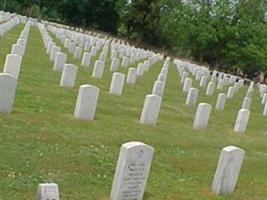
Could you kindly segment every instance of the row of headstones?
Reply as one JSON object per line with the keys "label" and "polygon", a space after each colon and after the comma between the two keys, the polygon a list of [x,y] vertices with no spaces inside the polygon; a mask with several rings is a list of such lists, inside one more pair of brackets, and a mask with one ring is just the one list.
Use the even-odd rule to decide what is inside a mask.
{"label": "row of headstones", "polygon": [[[91,85],[86,84],[80,86],[75,108],[74,115],[77,119],[88,120],[93,120],[95,116],[95,112],[96,110],[99,93],[99,88]],[[129,84],[135,84],[137,76],[143,76],[144,72],[149,70],[149,68],[159,60],[163,58],[158,54],[154,54],[153,56],[138,65],[138,68],[129,68],[126,81]],[[77,66],[70,64],[66,64],[62,63],[64,64],[61,77],[60,86],[65,87],[73,87],[75,83],[77,72]],[[125,77],[124,73],[114,72],[112,78],[109,91],[112,94],[121,95],[122,93],[125,81]],[[50,37],[43,24],[39,24],[38,26],[42,36],[44,44],[50,53],[50,59],[53,54],[49,50],[49,41],[53,40],[47,39]],[[99,68],[97,61],[94,68]],[[54,64],[54,68],[57,63],[56,61]],[[57,54],[61,54],[59,51]],[[55,68],[60,70],[61,68]],[[96,78],[101,78],[100,76]]]}
{"label": "row of headstones", "polygon": [[[61,48],[55,45],[52,40],[47,31],[43,31],[45,30],[44,26],[40,24],[40,28],[43,38],[44,44],[47,48],[47,53],[50,54],[50,58],[53,62],[54,59],[54,65],[53,69],[59,71],[63,71],[61,80],[66,80],[64,79],[71,80],[71,84],[66,84],[65,86],[68,87],[73,87],[75,78],[76,70],[77,72],[77,67],[71,64],[66,64],[67,56],[65,53],[60,52]],[[134,68],[129,69],[128,75],[127,82],[134,84],[137,75],[138,76],[142,76],[144,72],[148,70],[150,66],[156,62],[159,58],[163,57],[158,54],[153,54],[150,58],[144,61],[144,63],[139,63],[136,72]],[[102,78],[105,66],[101,54],[98,61],[96,61],[93,72],[92,76],[95,78]],[[86,55],[90,55],[88,57],[86,56],[88,59],[83,59],[82,64],[82,66],[89,65],[90,63],[91,58],[90,54],[89,53],[85,52]],[[118,64],[115,68],[113,61],[110,67],[110,71],[115,71],[119,68]],[[68,74],[73,74],[72,78],[68,78]],[[105,58],[107,54],[105,51]],[[124,65],[122,65],[122,67],[127,67]],[[104,47],[103,49],[109,49]],[[68,72],[69,70],[69,73],[65,73],[63,72]],[[64,84],[60,84],[63,86],[64,87]],[[64,81],[61,82],[64,83]],[[65,68],[66,70],[63,69]]]}
{"label": "row of headstones", "polygon": [[6,12],[0,10],[0,24],[8,21],[12,19],[12,15],[10,13]]}
{"label": "row of headstones", "polygon": [[[54,23],[54,25],[52,26],[48,26],[48,29],[53,32],[62,43],[68,43],[73,42],[75,47],[75,45],[76,45],[81,48],[88,52],[90,48],[94,47],[98,49],[100,49],[101,46],[109,44],[111,48],[112,54],[117,54],[116,50],[117,52],[118,50],[118,55],[121,59],[125,56],[130,57],[134,57],[129,60],[134,60],[135,55],[138,59],[138,57],[144,58],[143,59],[149,56],[149,54],[152,55],[153,53],[152,51],[144,50],[145,49],[136,48],[130,45],[124,41],[105,36],[105,37],[100,36],[102,35],[95,35],[90,33],[84,34],[75,31],[71,31],[64,28],[56,28]],[[73,52],[76,49],[72,48]],[[57,27],[60,24],[56,24]],[[137,55],[133,54],[137,53]]]}
{"label": "row of headstones", "polygon": [[156,81],[154,82],[151,94],[146,95],[141,115],[140,119],[140,123],[150,125],[156,125],[160,111],[161,104],[166,82],[170,61],[170,57],[167,57],[161,70],[158,76]]}
{"label": "row of headstones", "polygon": [[[183,91],[186,92],[189,90],[192,84],[192,80],[187,79],[188,73],[185,69],[189,68],[189,70],[195,78],[196,80],[200,81],[199,86],[201,87],[205,87],[207,81],[210,76],[210,71],[206,68],[202,66],[198,66],[190,63],[178,60],[174,61],[177,66],[177,68],[181,77],[181,83],[185,85],[183,85]],[[239,77],[232,75],[213,71],[212,74],[211,79],[206,90],[206,95],[209,96],[213,94],[215,87],[216,80],[218,80],[217,90],[221,90],[225,85],[234,84],[228,88],[227,95],[227,99],[233,98],[234,94],[237,93],[240,88],[244,84],[244,80]],[[242,107],[240,108],[250,109],[251,99],[253,94],[254,86],[254,82],[251,81],[248,89],[246,95],[243,100]],[[263,84],[258,84],[260,94],[262,98],[262,104],[264,105],[266,101],[265,96],[264,98],[264,93],[267,93],[267,86]],[[224,101],[225,97],[224,93],[220,93],[218,97],[218,101],[216,102]],[[216,104],[218,109],[222,110],[224,103]],[[266,115],[266,106],[264,106],[263,115]]]}
{"label": "row of headstones", "polygon": [[[154,53],[146,51],[142,49],[138,49],[134,47],[130,47],[129,45],[121,44],[120,43],[110,39],[104,39],[88,35],[78,33],[71,31],[66,30],[57,28],[52,26],[48,26],[49,30],[54,33],[68,51],[73,54],[74,58],[79,59],[82,57],[81,65],[85,67],[89,67],[92,57],[95,56],[100,49],[103,48],[103,50],[100,54],[98,61],[105,63],[110,48],[111,50],[110,56],[111,62],[110,71],[116,71],[119,67],[121,62],[121,67],[128,67],[129,65],[153,55]],[[84,50],[83,56],[81,55]]]}
{"label": "row of headstones", "polygon": [[[206,91],[206,95],[211,96],[215,88],[215,84],[218,78],[218,86],[221,85],[218,89],[222,89],[223,85],[228,85],[234,83],[234,87],[229,86],[228,91],[226,96],[223,92],[219,94],[217,99],[215,109],[218,110],[224,110],[226,99],[231,99],[238,90],[242,87],[244,82],[240,80],[236,83],[236,76],[230,76],[230,78],[225,74],[219,75],[217,79],[217,73],[213,72],[211,77],[211,81],[209,83]],[[186,105],[195,105],[197,101],[198,93],[198,89],[192,87],[192,79],[186,78],[188,75],[188,73],[180,69],[185,66],[183,66],[184,62],[178,61],[177,69],[181,78],[181,83],[183,83],[183,91],[187,93],[186,101]],[[197,130],[202,130],[207,128],[209,119],[211,113],[212,107],[210,104],[204,103],[199,103],[198,105],[193,124],[193,128]],[[250,112],[248,109],[251,101],[249,97],[245,97],[242,107],[238,113],[234,127],[234,132],[241,133],[245,132],[249,118]],[[192,65],[196,68],[190,70],[194,71],[193,75],[199,74],[194,69],[198,69],[201,70],[202,78],[200,78],[200,87],[204,87],[203,82],[206,82],[207,78],[210,74],[207,68],[200,67],[196,65]],[[253,83],[252,83],[249,90],[253,89]],[[189,63],[188,66],[192,66]],[[196,80],[199,80],[197,77]]]}
{"label": "row of headstones", "polygon": [[[141,142],[129,142],[122,145],[120,151],[112,186],[110,197],[111,200],[142,200],[145,190],[149,174],[154,152],[154,148]],[[216,194],[223,195],[229,194],[235,191],[245,153],[243,149],[233,146],[227,146],[221,150],[220,156],[218,161],[216,170],[211,187],[212,192]],[[38,185],[37,194],[37,200],[59,200],[60,198],[58,185],[54,183],[42,183]]]}
{"label": "row of headstones", "polygon": [[3,36],[9,31],[13,28],[20,23],[20,22],[19,18],[13,18],[9,20],[2,24],[0,24],[0,36]]}
{"label": "row of headstones", "polygon": [[[188,74],[184,69],[189,68],[193,75],[197,75],[196,80],[200,80],[200,87],[204,87],[206,83],[207,78],[210,74],[209,69],[205,68],[195,65],[177,60],[174,61],[177,66],[178,71],[181,78],[181,83],[183,86],[183,92],[187,92],[186,105],[194,106],[196,104],[198,95],[198,89],[193,87],[192,86],[192,78],[187,78]],[[221,73],[213,72],[210,81],[206,90],[206,95],[211,96],[215,88],[215,83],[218,78],[218,84],[217,89],[221,90],[224,85],[234,84],[233,88],[230,85],[226,96],[224,93],[220,93],[217,98],[215,109],[218,110],[223,110],[227,99],[231,99],[239,90],[244,84],[244,79],[239,79],[236,83],[237,77],[230,74],[230,78],[227,74]],[[241,108],[238,113],[235,124],[234,129],[235,132],[240,133],[245,132],[249,119],[250,113],[251,97],[253,93],[254,87],[254,82],[251,82],[244,99]],[[204,103],[200,103],[198,106],[193,125],[194,129],[206,129],[207,127],[212,106],[209,104]],[[262,100],[262,104],[264,105],[263,115],[266,116],[266,101],[267,95],[263,94]],[[201,70],[199,74],[197,70]]]}
{"label": "row of headstones", "polygon": [[[199,86],[202,87],[206,87],[207,83],[207,82],[210,78],[206,91],[206,95],[208,96],[212,96],[215,90],[215,88],[217,88],[217,90],[222,90],[224,86],[233,85],[233,87],[229,87],[227,93],[229,98],[232,98],[235,93],[244,85],[244,80],[232,75],[216,72],[218,71],[214,71],[211,73],[207,68],[186,62],[177,59],[173,61],[176,64],[179,75],[181,79],[181,83],[183,87],[183,92],[188,92],[191,87],[193,82],[191,78],[189,78],[190,74],[190,72],[194,78],[195,76],[195,80],[199,82]],[[217,81],[218,82],[217,87],[216,86]]]}
{"label": "row of headstones", "polygon": [[[95,64],[92,76],[95,78],[102,78],[104,70],[105,63],[108,52],[109,46],[109,41],[103,42],[102,45],[99,45],[101,42],[99,42],[94,38],[91,40],[97,42],[91,42],[83,40],[83,43],[79,45],[85,44],[85,49],[83,50],[90,50],[86,48],[89,46],[86,44],[96,43],[97,45],[91,47],[91,52],[84,52],[82,60],[81,65],[85,67],[89,67],[93,55],[96,55],[97,52],[103,45],[105,43],[103,50],[100,54],[99,59],[95,63]],[[147,57],[147,56],[152,57],[142,63],[138,64],[136,75],[142,76],[145,70],[150,67],[151,63],[156,63],[158,55],[156,56],[153,54],[143,54],[144,50],[141,50],[136,53],[132,54],[130,59],[124,56],[121,63],[122,67],[128,67],[128,65],[138,61]],[[48,44],[48,53],[51,52],[51,58],[55,57],[54,70],[62,71],[64,67],[63,67],[66,62],[67,55],[59,51],[61,49],[57,46],[51,46],[55,44],[51,40]],[[112,40],[110,47],[111,46],[112,51],[111,56],[112,61],[110,67],[110,71],[117,71],[120,66],[120,60],[116,57],[118,53],[114,48],[115,44]],[[64,37],[64,34],[59,34],[53,27],[49,28],[58,34],[56,35],[63,35],[63,36],[59,38],[62,42],[66,48],[68,48],[70,53],[70,46],[68,46],[70,39]],[[131,74],[127,77],[133,77],[130,82],[134,83],[135,77],[134,79],[135,69],[130,69],[128,74]],[[72,65],[68,65],[68,68],[72,67],[71,71],[75,71],[76,66]],[[102,40],[98,39],[100,41],[104,41]],[[130,52],[129,50],[125,52]],[[74,53],[75,58],[76,53]],[[118,45],[115,46],[118,48]],[[82,47],[77,47],[80,48]]]}
{"label": "row of headstones", "polygon": [[10,114],[11,113],[13,109],[13,105],[15,97],[16,89],[17,85],[17,81],[19,77],[22,59],[23,55],[24,55],[28,39],[29,31],[31,24],[29,21],[25,26],[18,39],[17,40],[16,44],[12,45],[11,53],[6,56],[3,72],[4,73],[0,73],[0,113]]}

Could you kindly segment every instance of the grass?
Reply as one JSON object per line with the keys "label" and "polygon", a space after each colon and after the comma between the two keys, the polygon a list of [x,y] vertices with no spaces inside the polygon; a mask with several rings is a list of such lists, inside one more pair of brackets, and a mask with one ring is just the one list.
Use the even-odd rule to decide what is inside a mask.
{"label": "grass", "polygon": [[[140,141],[155,147],[155,153],[144,199],[149,200],[261,200],[267,199],[266,193],[267,183],[267,131],[267,120],[261,114],[262,108],[258,92],[254,94],[252,102],[251,115],[247,130],[244,134],[237,134],[233,132],[233,125],[247,88],[243,87],[233,99],[228,101],[224,111],[212,111],[211,117],[208,129],[204,131],[196,131],[192,129],[193,120],[196,109],[185,106],[185,95],[181,90],[177,70],[171,64],[168,76],[160,114],[157,126],[147,126],[139,124],[139,119],[145,96],[151,92],[153,83],[159,73],[163,63],[159,62],[155,65],[133,86],[125,85],[122,96],[110,95],[108,91],[112,73],[108,70],[110,61],[108,61],[103,79],[95,79],[91,78],[92,66],[88,69],[82,68],[79,62],[68,55],[68,62],[73,63],[80,66],[75,88],[71,89],[59,88],[60,73],[52,71],[53,65],[45,51],[39,31],[36,27],[32,27],[30,33],[18,83],[13,113],[8,116],[0,115],[0,200],[28,200],[34,198],[37,188],[37,184],[41,182],[56,182],[60,188],[61,200],[108,200],[110,192],[117,159],[121,144],[130,141]],[[236,190],[233,194],[226,196],[218,196],[213,194],[210,189],[217,162],[221,149],[229,145],[235,145],[247,150]],[[80,84],[93,84],[101,89],[95,120],[90,122],[74,120],[73,113],[78,89]],[[20,24],[0,39],[0,67],[2,71],[5,56],[9,51],[24,27]],[[198,101],[211,103],[214,108],[218,91],[211,97],[205,97],[205,91],[201,88]],[[126,74],[126,69],[120,70]],[[199,86],[194,81],[193,86]],[[53,37],[55,42],[60,42]]]}

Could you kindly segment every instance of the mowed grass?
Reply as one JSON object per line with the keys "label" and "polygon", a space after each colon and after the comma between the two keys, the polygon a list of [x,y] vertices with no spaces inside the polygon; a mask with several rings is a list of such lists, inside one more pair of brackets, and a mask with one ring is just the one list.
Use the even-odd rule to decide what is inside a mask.
{"label": "mowed grass", "polygon": [[[75,60],[68,54],[68,62],[73,63],[79,66],[79,71],[75,89],[59,88],[60,73],[52,71],[53,65],[50,61],[42,42],[38,28],[32,26],[18,82],[13,113],[9,116],[0,115],[0,200],[25,200],[34,199],[38,183],[45,182],[56,182],[60,188],[60,195],[62,200],[108,200],[117,160],[121,144],[130,141],[140,141],[154,147],[155,151],[144,199],[149,200],[261,200],[267,199],[267,119],[262,116],[262,107],[258,93],[256,89],[252,101],[250,121],[247,130],[244,134],[237,134],[232,131],[237,112],[241,106],[247,87],[242,88],[235,97],[227,102],[225,110],[217,112],[213,108],[208,129],[204,131],[196,131],[192,129],[193,120],[196,109],[185,106],[185,95],[182,91],[177,71],[172,63],[170,67],[158,123],[156,127],[139,124],[139,119],[145,96],[151,92],[153,83],[156,79],[163,63],[158,61],[143,77],[139,78],[134,86],[125,85],[122,97],[108,94],[112,73],[108,71],[110,60],[108,60],[103,79],[95,79],[91,77],[92,67],[85,69],[80,66],[80,61]],[[218,196],[212,193],[210,188],[221,148],[229,145],[235,145],[247,150],[236,190],[233,194],[226,196]],[[95,120],[90,122],[77,120],[72,117],[80,84],[93,84],[101,89]],[[0,67],[2,71],[6,54],[10,52],[11,46],[16,40],[25,25],[18,25],[0,39]],[[205,97],[205,90],[201,89],[198,102],[204,102],[211,103],[214,107],[219,90],[211,97]],[[59,46],[59,41],[50,33]],[[193,86],[198,87],[198,83],[194,81]],[[127,68],[119,71],[126,73]]]}

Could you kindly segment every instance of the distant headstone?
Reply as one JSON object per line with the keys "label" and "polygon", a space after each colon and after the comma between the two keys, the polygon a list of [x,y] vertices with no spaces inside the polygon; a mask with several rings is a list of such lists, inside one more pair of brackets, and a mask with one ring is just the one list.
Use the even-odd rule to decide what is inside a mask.
{"label": "distant headstone", "polygon": [[96,60],[94,67],[92,77],[97,78],[101,78],[103,77],[104,69],[104,62],[98,60],[97,62]]}
{"label": "distant headstone", "polygon": [[267,116],[267,103],[266,101],[263,111],[263,116]]}
{"label": "distant headstone", "polygon": [[217,90],[222,90],[224,85],[224,83],[223,79],[220,79],[217,86]]}
{"label": "distant headstone", "polygon": [[186,105],[192,106],[195,106],[196,102],[197,104],[198,93],[198,89],[196,88],[191,87],[189,90],[188,95],[187,93],[186,103],[185,101]]}
{"label": "distant headstone", "polygon": [[212,81],[211,80],[208,84],[208,86],[206,92],[207,97],[208,96],[212,96],[214,92],[215,88],[215,83]]}
{"label": "distant headstone", "polygon": [[18,44],[14,44],[12,45],[11,54],[15,54],[21,56],[25,55],[24,54],[24,47]]}
{"label": "distant headstone", "polygon": [[229,87],[228,90],[227,95],[227,99],[232,99],[234,95],[234,88],[233,87]]}
{"label": "distant headstone", "polygon": [[262,99],[261,103],[264,105],[267,101],[267,93],[264,93]]}
{"label": "distant headstone", "polygon": [[139,76],[143,76],[144,72],[144,70],[143,63],[139,63],[137,67],[137,75]]}
{"label": "distant headstone", "polygon": [[122,67],[128,67],[129,63],[129,57],[125,56],[124,58],[123,56],[122,63],[122,65],[121,63]]}
{"label": "distant headstone", "polygon": [[152,147],[140,142],[129,142],[122,145],[121,148],[118,160],[115,174],[111,193],[110,198],[112,200],[142,200],[144,193],[149,173],[154,150]]}
{"label": "distant headstone", "polygon": [[99,60],[105,63],[107,55],[107,53],[103,52],[101,52],[99,58]]}
{"label": "distant headstone", "polygon": [[55,61],[55,60],[57,53],[61,51],[61,48],[55,45],[54,45],[51,50],[50,59],[51,61]]}
{"label": "distant headstone", "polygon": [[217,98],[215,109],[218,110],[224,110],[225,105],[226,101],[226,95],[224,93],[220,93]]}
{"label": "distant headstone", "polygon": [[188,72],[183,72],[182,74],[181,81],[180,79],[181,84],[184,84],[184,82],[188,76]]}
{"label": "distant headstone", "polygon": [[205,87],[206,85],[207,80],[207,76],[204,75],[201,77],[200,84],[199,83],[200,87]]}
{"label": "distant headstone", "polygon": [[246,131],[246,128],[249,120],[250,112],[248,109],[240,109],[237,116],[234,128],[234,131],[238,133],[242,133]]}
{"label": "distant headstone", "polygon": [[166,75],[162,73],[161,73],[158,75],[158,79],[157,80],[162,82],[165,83],[166,79]]}
{"label": "distant headstone", "polygon": [[9,114],[12,112],[14,99],[15,97],[17,80],[16,77],[10,74],[6,73],[0,73],[0,113]]}
{"label": "distant headstone", "polygon": [[147,95],[145,99],[144,105],[143,107],[141,116],[140,121],[143,124],[156,125],[158,117],[160,111],[161,101],[161,97],[157,95],[154,95],[150,94],[152,95]]}
{"label": "distant headstone", "polygon": [[92,57],[91,53],[85,52],[83,55],[82,59],[81,66],[85,67],[89,67],[91,62],[91,57]]}
{"label": "distant headstone", "polygon": [[39,184],[38,187],[37,193],[36,200],[60,200],[59,193],[59,189],[57,184],[53,183],[41,183],[43,184]]}
{"label": "distant headstone", "polygon": [[137,75],[137,72],[136,68],[129,68],[127,76],[126,81],[128,84],[135,84]]}
{"label": "distant headstone", "polygon": [[196,114],[194,119],[193,128],[197,130],[205,129],[207,128],[210,115],[212,107],[210,104],[204,103],[200,103],[197,108]]}
{"label": "distant headstone", "polygon": [[82,51],[83,51],[81,47],[76,47],[74,53],[74,58],[76,59],[80,59],[82,55]]}
{"label": "distant headstone", "polygon": [[184,82],[183,88],[183,92],[188,92],[192,85],[192,79],[190,78],[186,78]]}
{"label": "distant headstone", "polygon": [[57,52],[56,57],[55,55],[55,60],[53,68],[53,70],[58,71],[63,71],[64,66],[67,60],[67,56],[66,54],[61,52]]}
{"label": "distant headstone", "polygon": [[152,92],[152,94],[156,95],[161,96],[163,95],[164,87],[164,83],[161,81],[155,81],[154,84]]}
{"label": "distant headstone", "polygon": [[72,64],[65,64],[64,67],[61,77],[60,84],[61,87],[70,87],[70,88],[74,87],[76,79],[78,69],[77,66],[76,66]]}
{"label": "distant headstone", "polygon": [[75,108],[74,115],[76,119],[85,120],[93,120],[95,116],[95,112],[96,110],[99,93],[100,92],[99,88],[96,87],[91,85],[81,85],[79,89],[79,93],[77,99]]}
{"label": "distant headstone", "polygon": [[116,57],[112,58],[111,64],[110,67],[110,71],[114,71],[113,72],[117,70],[119,67],[119,62],[120,62],[119,58],[114,58]]}
{"label": "distant headstone", "polygon": [[119,95],[123,94],[122,93],[125,80],[125,75],[123,73],[115,72],[114,74],[113,72],[112,80],[110,86],[109,93]]}
{"label": "distant headstone", "polygon": [[244,150],[234,146],[229,146],[222,149],[219,160],[217,165],[217,169],[213,180],[212,187],[212,191],[217,194],[224,195],[232,193],[235,189],[238,179],[242,164],[245,152]]}
{"label": "distant headstone", "polygon": [[251,98],[249,97],[245,97],[242,104],[242,108],[247,109],[249,110],[250,108],[251,102]]}

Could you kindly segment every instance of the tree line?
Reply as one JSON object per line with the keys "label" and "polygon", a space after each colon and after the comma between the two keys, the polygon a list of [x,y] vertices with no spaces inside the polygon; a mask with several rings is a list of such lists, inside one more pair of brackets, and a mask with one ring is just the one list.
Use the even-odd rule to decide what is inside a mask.
{"label": "tree line", "polygon": [[119,36],[124,37],[138,44],[153,46],[172,54],[187,58],[191,58],[219,70],[236,74],[249,78],[256,77],[260,73],[267,74],[267,0],[59,0],[55,1],[47,0],[0,0],[1,6],[4,10],[34,17],[51,20],[73,26],[104,31]]}

